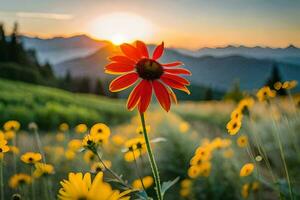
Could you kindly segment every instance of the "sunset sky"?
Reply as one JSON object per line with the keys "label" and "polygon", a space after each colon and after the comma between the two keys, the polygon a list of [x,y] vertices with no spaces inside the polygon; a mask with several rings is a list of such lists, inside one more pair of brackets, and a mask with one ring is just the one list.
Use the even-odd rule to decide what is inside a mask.
{"label": "sunset sky", "polygon": [[153,0],[149,1],[137,0],[113,0],[107,1],[97,0],[0,0],[0,21],[4,23],[9,29],[16,20],[20,25],[20,32],[33,36],[48,37],[60,35],[66,36],[85,33],[95,38],[112,40],[116,43],[127,42],[137,39],[141,39],[153,44],[163,40],[170,46],[177,47],[194,48],[224,46],[229,44],[253,46],[258,45],[276,47],[287,47],[290,43],[300,47],[300,1],[292,0],[225,0],[221,1],[195,0]]}

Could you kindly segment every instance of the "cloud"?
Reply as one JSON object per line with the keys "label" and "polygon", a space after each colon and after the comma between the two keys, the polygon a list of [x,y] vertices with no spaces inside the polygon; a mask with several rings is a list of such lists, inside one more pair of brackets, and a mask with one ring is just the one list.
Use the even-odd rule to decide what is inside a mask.
{"label": "cloud", "polygon": [[73,19],[73,15],[68,14],[52,13],[34,12],[1,12],[0,10],[0,15],[9,16],[13,16],[23,18],[30,18],[45,19],[62,20],[69,20]]}

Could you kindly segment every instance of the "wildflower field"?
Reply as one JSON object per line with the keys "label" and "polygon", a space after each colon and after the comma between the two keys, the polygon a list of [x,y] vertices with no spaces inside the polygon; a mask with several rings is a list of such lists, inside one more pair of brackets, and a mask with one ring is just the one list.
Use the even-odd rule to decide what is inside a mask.
{"label": "wildflower field", "polygon": [[[148,159],[142,125],[137,113],[127,113],[122,106],[124,102],[116,100],[112,101],[94,96],[82,96],[48,88],[1,80],[0,84],[1,94],[1,131],[0,135],[1,165],[1,199],[8,199],[139,199],[156,198],[155,183]],[[153,104],[145,115],[147,130],[156,160],[165,199],[299,199],[299,166],[300,162],[299,137],[300,120],[299,113],[299,100],[298,96],[277,97],[266,88],[262,88],[256,97],[254,93],[237,103],[221,101],[212,102],[181,102],[168,113],[161,110],[159,105]],[[60,116],[56,122],[40,113],[38,106],[42,107],[44,112]],[[44,98],[51,99],[50,103],[44,104]],[[82,101],[89,101],[94,103],[81,105]]]}

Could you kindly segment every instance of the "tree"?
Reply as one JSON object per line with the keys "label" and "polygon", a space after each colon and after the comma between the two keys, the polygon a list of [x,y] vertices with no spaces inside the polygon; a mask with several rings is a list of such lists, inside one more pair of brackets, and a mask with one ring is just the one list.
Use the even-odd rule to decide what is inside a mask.
{"label": "tree", "polygon": [[225,94],[224,99],[227,100],[232,100],[236,102],[238,102],[243,98],[243,94],[241,90],[240,89],[239,81],[235,81],[233,84],[232,88]]}
{"label": "tree", "polygon": [[76,90],[76,92],[85,93],[89,93],[90,91],[90,79],[88,77],[84,77],[78,80],[78,84]]}
{"label": "tree", "polygon": [[96,82],[95,91],[94,89],[95,94],[100,95],[101,95],[105,96],[105,92],[102,81],[101,79],[97,79]]}
{"label": "tree", "polygon": [[8,59],[7,47],[7,43],[5,33],[4,26],[1,22],[0,27],[0,62],[6,62]]}
{"label": "tree", "polygon": [[[266,83],[266,86],[268,86],[272,89],[275,89],[274,86],[275,83],[278,82],[282,82],[281,76],[279,71],[278,66],[275,62],[272,66],[272,69],[271,74]],[[286,91],[282,89],[281,89],[277,91],[277,94],[282,95],[286,95]]]}
{"label": "tree", "polygon": [[213,100],[213,91],[211,87],[207,87],[205,90],[204,95],[204,100],[207,101]]}

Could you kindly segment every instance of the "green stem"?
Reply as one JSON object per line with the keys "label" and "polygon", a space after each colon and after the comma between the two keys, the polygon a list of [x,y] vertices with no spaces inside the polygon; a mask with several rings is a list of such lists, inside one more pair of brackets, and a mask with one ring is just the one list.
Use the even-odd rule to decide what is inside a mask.
{"label": "green stem", "polygon": [[159,174],[158,168],[156,163],[154,157],[150,143],[147,132],[145,122],[144,113],[140,113],[141,123],[142,123],[143,131],[144,136],[147,149],[147,151],[151,167],[155,182],[156,187],[156,191],[158,200],[163,200],[163,198],[161,190],[161,186]]}
{"label": "green stem", "polygon": [[34,181],[33,174],[34,170],[34,166],[32,164],[31,169],[31,178],[32,176],[31,188],[32,196],[32,200],[35,200],[35,192]]}
{"label": "green stem", "polygon": [[144,192],[146,193],[146,191],[143,181],[141,174],[139,171],[139,169],[138,165],[134,151],[132,151],[134,159],[135,167],[136,167],[136,171],[137,175],[141,182]]}
{"label": "green stem", "polygon": [[42,144],[40,139],[38,131],[35,129],[34,132],[35,137],[38,149],[42,156],[43,163],[46,163],[45,154],[42,148]]}
{"label": "green stem", "polygon": [[[281,157],[283,163],[286,176],[289,188],[289,190],[290,196],[292,200],[294,199],[293,196],[292,189],[291,185],[290,178],[286,162],[284,153],[283,148],[283,146],[281,142],[279,134],[277,130],[275,130],[275,133],[279,148]],[[273,119],[274,126],[276,127],[276,125]]]}
{"label": "green stem", "polygon": [[132,187],[127,184],[122,178],[109,168],[107,167],[105,163],[101,158],[97,150],[92,150],[97,156],[99,160],[104,167],[106,171],[107,171],[115,178],[124,186],[129,189],[132,189]]}
{"label": "green stem", "polygon": [[4,200],[4,190],[3,175],[3,161],[0,161],[0,186],[1,200]]}

